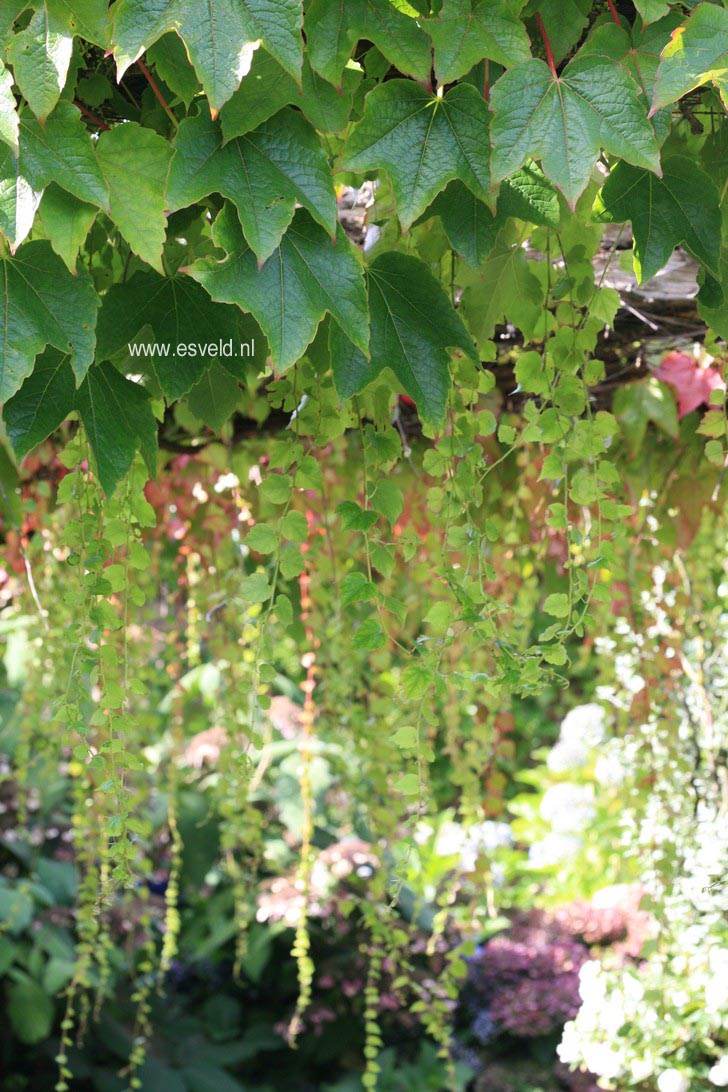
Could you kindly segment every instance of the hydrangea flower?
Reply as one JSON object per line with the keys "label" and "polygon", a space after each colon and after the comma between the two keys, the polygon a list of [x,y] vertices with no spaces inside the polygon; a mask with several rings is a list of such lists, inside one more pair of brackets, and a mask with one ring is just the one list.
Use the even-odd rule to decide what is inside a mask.
{"label": "hydrangea flower", "polygon": [[657,1080],[657,1087],[660,1092],[689,1092],[689,1083],[685,1076],[678,1070],[673,1067],[662,1072]]}
{"label": "hydrangea flower", "polygon": [[595,814],[593,785],[578,785],[571,782],[562,782],[550,786],[545,792],[540,805],[540,816],[549,823],[556,833],[568,834],[583,830]]}
{"label": "hydrangea flower", "polygon": [[724,1055],[719,1060],[710,1070],[708,1076],[711,1083],[717,1087],[728,1087],[728,1055]]}

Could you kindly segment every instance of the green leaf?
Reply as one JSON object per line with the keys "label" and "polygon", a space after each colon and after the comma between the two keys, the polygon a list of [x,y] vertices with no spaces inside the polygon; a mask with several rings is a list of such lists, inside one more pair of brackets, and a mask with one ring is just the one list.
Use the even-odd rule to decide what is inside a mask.
{"label": "green leaf", "polygon": [[435,97],[414,81],[392,80],[377,87],[367,96],[364,117],[354,128],[345,148],[343,163],[344,169],[364,172],[384,168],[390,176],[400,219],[406,229],[421,214],[451,179],[459,178],[478,198],[491,201],[488,162],[488,108],[484,100],[473,87],[463,84],[455,85],[443,98]]}
{"label": "green leaf", "polygon": [[593,5],[591,0],[538,0],[538,2],[529,4],[527,10],[529,14],[533,11],[538,11],[542,17],[555,60],[558,64],[571,50],[579,40],[586,25]]}
{"label": "green leaf", "polygon": [[0,338],[3,348],[0,364],[0,401],[4,401],[17,391],[23,380],[32,370],[36,356],[49,344],[68,354],[77,382],[82,381],[94,357],[96,313],[100,303],[88,273],[84,270],[74,277],[45,241],[27,243],[14,258],[4,258],[2,262],[3,304],[0,314]]}
{"label": "green leaf", "polygon": [[554,617],[561,618],[566,618],[569,614],[569,604],[567,595],[562,593],[552,593],[545,599],[543,610],[547,613]]}
{"label": "green leaf", "polygon": [[26,27],[15,35],[8,50],[8,58],[13,67],[14,76],[20,90],[34,114],[42,121],[49,115],[57,103],[66,81],[73,49],[73,36],[66,22],[50,4],[44,3],[37,10]]}
{"label": "green leaf", "polygon": [[546,178],[540,166],[535,163],[529,163],[501,183],[498,195],[497,209],[499,216],[504,218],[509,216],[542,226],[555,227],[559,226],[560,216],[559,199],[553,186]]}
{"label": "green leaf", "polygon": [[8,982],[7,988],[7,1012],[11,1026],[20,1041],[26,1044],[35,1044],[47,1038],[50,1034],[53,1026],[54,1010],[53,1000],[47,995],[40,985],[24,974],[19,981]]}
{"label": "green leaf", "polygon": [[346,530],[357,530],[365,532],[371,528],[377,520],[377,514],[369,509],[363,509],[358,503],[351,501],[344,501],[337,506],[337,510],[341,517],[342,521],[342,527]]}
{"label": "green leaf", "polygon": [[109,497],[131,467],[136,451],[141,450],[151,474],[156,472],[150,456],[157,451],[157,426],[147,392],[137,383],[129,381],[110,364],[104,363],[90,369],[85,381],[76,393],[76,407],[79,412],[96,461],[100,483]]}
{"label": "green leaf", "polygon": [[663,18],[670,10],[670,3],[666,0],[634,0],[635,6],[644,24],[652,23]]}
{"label": "green leaf", "polygon": [[438,19],[424,19],[423,25],[432,38],[435,49],[435,67],[438,83],[447,84],[460,78],[482,59],[489,58],[506,67],[522,62],[530,57],[530,42],[524,26],[507,0],[444,0]]}
{"label": "green leaf", "polygon": [[452,247],[476,269],[480,266],[494,247],[499,231],[509,216],[545,226],[557,226],[559,222],[559,204],[556,192],[535,163],[523,168],[502,183],[498,197],[498,210],[495,214],[460,181],[452,181],[434,200],[420,220],[439,215],[444,230]]}
{"label": "green leaf", "polygon": [[16,456],[19,460],[56,430],[74,409],[76,392],[74,375],[67,355],[52,349],[45,352],[38,360],[32,372],[15,395],[4,403],[3,415],[9,439]]}
{"label": "green leaf", "polygon": [[305,31],[312,67],[331,83],[339,86],[342,71],[358,42],[363,39],[373,43],[390,62],[401,72],[424,82],[429,81],[431,62],[430,41],[416,20],[389,0],[313,0],[306,10]]}
{"label": "green leaf", "polygon": [[373,651],[382,647],[386,642],[386,636],[380,624],[375,619],[371,618],[363,621],[354,633],[351,643],[352,648]]}
{"label": "green leaf", "polygon": [[12,253],[23,242],[31,230],[42,195],[42,193],[33,189],[20,171],[18,161],[9,147],[0,145],[0,230],[7,240]]}
{"label": "green leaf", "polygon": [[162,273],[161,256],[166,230],[166,210],[165,187],[171,153],[169,142],[152,130],[130,122],[101,133],[97,142],[97,157],[108,186],[110,215],[134,253]]}
{"label": "green leaf", "polygon": [[67,101],[61,101],[42,125],[34,117],[22,116],[20,124],[20,170],[34,190],[42,190],[53,181],[80,200],[109,211],[108,189],[89,134],[76,107]]}
{"label": "green leaf", "polygon": [[301,85],[263,49],[257,52],[250,72],[242,82],[239,88],[221,111],[220,120],[226,141],[252,131],[286,105],[297,106],[318,131],[326,133],[339,132],[346,126],[352,106],[354,93],[363,78],[360,69],[348,66],[343,73],[343,88],[339,90],[313,70],[305,55]]}
{"label": "green leaf", "polygon": [[250,549],[261,554],[269,554],[273,553],[278,549],[279,543],[278,535],[273,527],[262,523],[254,526],[248,533],[245,539],[245,545]]}
{"label": "green leaf", "polygon": [[330,340],[334,380],[340,397],[349,397],[361,390],[385,367],[389,367],[415,403],[423,420],[435,424],[441,423],[444,418],[451,381],[450,366],[451,350],[458,349],[475,361],[479,359],[471,338],[440,284],[420,260],[398,252],[388,252],[377,257],[368,270],[369,302],[371,319],[370,340],[371,362],[352,350],[345,335],[332,326]]}
{"label": "green leaf", "polygon": [[259,268],[254,254],[245,241],[234,206],[226,204],[214,223],[213,238],[227,253],[222,261],[207,257],[198,261],[189,269],[189,274],[202,285],[214,300],[235,304],[253,314],[267,337],[275,366],[285,371],[300,357],[313,338],[321,320],[328,311],[363,352],[368,349],[367,308],[362,266],[358,255],[339,227],[335,245],[305,210],[298,210],[291,225],[274,254]]}
{"label": "green leaf", "polygon": [[438,194],[420,219],[439,216],[446,235],[453,249],[475,268],[479,267],[493,248],[503,219],[497,216],[460,181],[456,180],[450,182],[444,191]]}
{"label": "green leaf", "polygon": [[168,182],[168,200],[172,211],[194,203],[214,191],[230,199],[236,206],[246,240],[260,262],[265,261],[276,249],[293,216],[297,203],[308,209],[314,219],[333,236],[336,225],[336,201],[326,156],[317,135],[300,112],[285,107],[257,129],[224,145],[221,128],[205,110],[182,122],[174,142],[175,153],[171,163]]}
{"label": "green leaf", "polygon": [[667,263],[675,247],[682,244],[715,275],[719,276],[721,225],[720,196],[710,177],[691,160],[683,156],[675,156],[664,160],[662,179],[621,162],[615,165],[598,196],[594,206],[595,219],[602,222],[632,222],[635,272],[640,283],[651,278]]}
{"label": "green leaf", "polygon": [[341,603],[345,606],[355,602],[371,600],[376,594],[376,588],[374,584],[369,581],[364,573],[358,572],[353,572],[346,575],[341,586]]}
{"label": "green leaf", "polygon": [[[133,342],[145,328],[151,329],[154,343],[162,348],[149,357],[165,396],[171,401],[184,395],[197,383],[215,358],[205,352],[177,354],[178,344],[205,346],[232,340],[234,349],[240,340],[240,317],[232,307],[212,304],[206,292],[187,276],[167,278],[150,272],[138,272],[126,283],[113,285],[104,297],[99,315],[97,329],[99,359],[108,359]],[[227,365],[226,358],[220,356],[220,363]],[[237,369],[231,369],[233,376],[238,374]]]}
{"label": "green leaf", "polygon": [[468,281],[461,302],[461,311],[469,327],[479,344],[491,340],[496,326],[503,322],[504,316],[523,331],[534,332],[537,324],[543,318],[544,304],[543,291],[540,283],[529,267],[525,253],[520,246],[506,246],[499,243],[480,268],[479,274]]}
{"label": "green leaf", "polygon": [[[580,51],[581,56],[594,54],[613,58],[625,67],[640,89],[645,104],[649,106],[652,102],[655,79],[662,51],[670,39],[672,33],[681,21],[681,13],[674,11],[665,18],[646,27],[633,26],[627,29],[612,22],[604,23],[595,28]],[[664,140],[670,125],[669,111],[665,111],[653,117],[652,122],[660,141]]]}
{"label": "green leaf", "polygon": [[265,573],[261,572],[257,572],[246,577],[241,581],[240,592],[241,596],[246,600],[252,603],[261,603],[265,602],[270,598],[272,591]]}
{"label": "green leaf", "polygon": [[56,185],[52,183],[44,192],[39,211],[47,235],[53,249],[63,260],[70,272],[75,274],[78,254],[97,215],[97,209],[81,201]]}
{"label": "green leaf", "polygon": [[626,384],[616,392],[613,405],[613,410],[623,432],[628,448],[632,454],[637,454],[642,444],[648,423],[652,422],[674,439],[679,438],[679,428],[675,398],[667,385],[652,377],[651,378]]}
{"label": "green leaf", "polygon": [[402,492],[392,481],[386,478],[381,478],[377,483],[370,500],[373,509],[387,519],[391,526],[395,524],[402,512],[404,503]]}
{"label": "green leaf", "polygon": [[13,81],[12,75],[0,60],[0,140],[7,144],[17,156],[18,152],[19,122],[17,112],[17,103],[12,91]]}
{"label": "green leaf", "polygon": [[198,382],[188,393],[187,402],[192,413],[202,421],[218,432],[234,411],[240,399],[240,389],[236,380],[215,360]]}
{"label": "green leaf", "polygon": [[119,80],[144,51],[168,31],[175,31],[183,41],[214,113],[228,100],[249,70],[254,51],[261,42],[286,70],[296,77],[300,71],[302,60],[301,28],[302,16],[302,0],[215,0],[214,4],[196,4],[186,0],[120,0],[115,9],[112,36]]}
{"label": "green leaf", "polygon": [[655,135],[638,97],[638,89],[626,71],[608,58],[588,55],[574,59],[556,79],[542,60],[532,59],[507,71],[492,88],[491,103],[494,116],[491,129],[493,148],[491,171],[494,185],[520,168],[529,156],[541,160],[544,172],[564,194],[572,208],[588,183],[600,151],[604,149],[638,166],[659,172],[659,152]]}
{"label": "green leaf", "polygon": [[201,91],[201,86],[196,73],[188,58],[183,41],[174,32],[165,34],[147,50],[146,56],[147,62],[153,65],[158,75],[171,90],[189,107],[192,101]]}
{"label": "green leaf", "polygon": [[709,3],[700,3],[685,23],[674,31],[670,41],[664,49],[656,75],[651,113],[674,102],[699,86],[712,82],[720,93],[724,104],[728,107],[728,9]]}

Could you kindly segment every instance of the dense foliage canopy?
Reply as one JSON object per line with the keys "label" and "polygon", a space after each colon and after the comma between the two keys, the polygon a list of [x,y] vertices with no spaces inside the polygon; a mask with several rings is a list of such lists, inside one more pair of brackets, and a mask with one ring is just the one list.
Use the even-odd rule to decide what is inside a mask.
{"label": "dense foliage canopy", "polygon": [[[656,997],[682,979],[719,974],[726,857],[725,591],[726,347],[728,336],[728,7],[720,2],[542,0],[155,0],[22,0],[0,4],[0,243],[4,305],[0,310],[0,487],[6,553],[0,622],[7,636],[2,740],[17,827],[3,838],[11,865],[0,882],[0,967],[9,975],[5,1003],[22,1052],[5,1058],[17,1077],[28,1063],[22,1047],[55,1039],[56,1088],[294,1088],[295,1060],[266,1069],[259,1057],[319,1034],[349,1001],[322,1008],[317,952],[336,931],[360,961],[350,972],[356,1030],[329,1048],[338,1068],[305,1088],[462,1087],[472,1073],[452,1049],[452,1029],[470,1003],[508,1037],[561,1034],[563,1063],[590,1069],[608,1087],[679,1092],[728,1084],[723,994],[705,1007],[673,999],[669,1032]],[[644,975],[597,966],[584,931],[548,937],[581,982],[519,1002],[474,942],[503,928],[502,915],[590,897],[605,883],[640,883],[656,933]],[[206,1004],[219,986],[219,1007],[183,1017],[218,1038],[218,1054],[186,1056],[155,997],[187,965],[227,960],[231,985],[196,984]],[[614,272],[649,291],[678,249],[696,264],[690,315],[656,324],[615,288]],[[435,1046],[398,1085],[390,1012],[401,1007]],[[238,1010],[235,989],[260,990],[275,965],[283,976],[268,1025]],[[597,819],[595,839],[559,826],[561,813]],[[78,1045],[94,1026],[107,1054],[85,1056]],[[644,344],[644,329],[672,327],[687,336]],[[623,992],[612,1027],[598,1015],[615,990]],[[550,727],[584,699],[585,716]],[[694,856],[702,837],[712,848],[709,862]]]}

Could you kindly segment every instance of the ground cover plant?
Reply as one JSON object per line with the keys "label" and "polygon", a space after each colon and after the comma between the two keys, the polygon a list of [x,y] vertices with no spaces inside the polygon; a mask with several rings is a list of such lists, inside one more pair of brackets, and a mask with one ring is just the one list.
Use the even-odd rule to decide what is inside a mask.
{"label": "ground cover plant", "polygon": [[[514,0],[171,0],[0,3],[1,523],[0,618],[4,647],[0,697],[0,965],[7,1036],[0,1057],[8,1090],[487,1090],[608,1089],[675,1092],[728,1086],[726,927],[727,698],[726,429],[728,8],[720,2]],[[679,262],[690,276],[680,302],[658,303]]]}

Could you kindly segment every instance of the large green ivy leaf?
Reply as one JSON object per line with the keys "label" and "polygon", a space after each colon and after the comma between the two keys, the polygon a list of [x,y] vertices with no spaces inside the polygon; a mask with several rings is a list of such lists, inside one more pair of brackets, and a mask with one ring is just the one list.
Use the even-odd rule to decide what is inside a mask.
{"label": "large green ivy leaf", "polygon": [[31,374],[26,378],[21,387],[3,406],[3,417],[10,442],[17,458],[21,459],[54,432],[73,410],[75,404],[76,386],[73,372],[68,355],[52,348],[39,357]]}
{"label": "large green ivy leaf", "polygon": [[341,398],[350,397],[361,390],[387,366],[391,369],[407,393],[414,401],[423,420],[439,425],[444,419],[451,382],[450,363],[452,350],[459,350],[475,361],[479,360],[472,339],[440,284],[420,260],[395,251],[379,255],[367,270],[370,314],[370,361],[349,341],[345,332],[332,324],[330,342],[334,380]]}
{"label": "large green ivy leaf", "polygon": [[308,209],[314,219],[333,235],[336,225],[336,202],[327,159],[317,135],[302,115],[291,108],[285,108],[254,131],[224,144],[220,127],[205,110],[182,122],[174,142],[175,151],[168,178],[168,201],[172,211],[188,205],[215,191],[228,198],[236,205],[247,242],[261,263],[273,253],[292,218],[297,203]]}
{"label": "large green ivy leaf", "polygon": [[422,81],[429,81],[431,62],[431,42],[417,21],[390,0],[313,0],[306,11],[305,30],[312,67],[331,83],[340,85],[342,71],[358,42],[363,39],[372,42],[399,71]]}
{"label": "large green ivy leaf", "polygon": [[109,201],[107,185],[96,157],[93,144],[77,108],[67,101],[61,101],[42,126],[33,116],[22,116],[20,131],[20,162],[21,172],[33,189],[40,191],[53,181],[80,200],[109,211]]}
{"label": "large green ivy leaf", "polygon": [[84,270],[73,276],[45,240],[27,243],[13,258],[3,258],[1,275],[4,297],[0,314],[0,341],[3,347],[0,359],[0,402],[15,393],[32,368],[36,357],[48,344],[68,353],[77,383],[82,381],[94,357],[96,314],[100,302],[88,273]]}
{"label": "large green ivy leaf", "polygon": [[[104,296],[97,324],[98,359],[109,359],[138,339],[145,330],[151,331],[147,341],[161,347],[157,352],[141,353],[141,360],[149,359],[165,395],[170,400],[182,397],[197,383],[216,357],[196,349],[192,355],[186,348],[183,355],[177,352],[178,344],[208,346],[219,342],[232,343],[237,352],[247,333],[235,308],[212,303],[205,291],[187,276],[168,278],[149,272],[138,272],[126,283],[114,285]],[[265,345],[256,346],[256,359],[264,359]],[[233,376],[240,373],[234,357],[229,360]],[[228,358],[220,356],[221,364],[228,366]]]}
{"label": "large green ivy leaf", "polygon": [[405,228],[409,227],[451,179],[459,178],[477,196],[486,201],[491,201],[488,162],[488,105],[473,87],[463,84],[455,85],[443,98],[433,96],[413,81],[391,80],[377,87],[367,97],[364,117],[354,128],[345,148],[343,166],[348,170],[365,171],[385,168],[390,176],[400,219]]}
{"label": "large green ivy leaf", "polygon": [[435,47],[435,70],[439,84],[450,83],[460,78],[482,59],[488,58],[507,67],[530,58],[530,42],[524,26],[508,0],[445,0],[438,18],[423,21],[423,25],[431,36]]}
{"label": "large green ivy leaf", "polygon": [[725,105],[728,106],[728,9],[709,3],[701,3],[692,13],[685,24],[674,31],[671,40],[664,49],[655,80],[652,108],[653,112],[676,101],[692,90],[711,81],[718,89]]}
{"label": "large green ivy leaf", "polygon": [[20,171],[18,160],[9,147],[2,145],[0,149],[0,231],[7,240],[12,253],[23,242],[31,230],[42,195],[41,191],[34,190]]}
{"label": "large green ivy leaf", "polygon": [[72,273],[76,272],[77,257],[97,214],[97,208],[80,201],[69,193],[52,183],[44,192],[39,211],[45,230],[53,249],[61,258]]}
{"label": "large green ivy leaf", "polygon": [[286,70],[297,77],[302,65],[302,45],[301,40],[302,0],[217,0],[213,3],[202,3],[191,0],[121,0],[115,7],[112,37],[119,79],[133,62],[166,32],[175,31],[183,41],[214,113],[228,100],[249,70],[254,51],[261,42]]}
{"label": "large green ivy leaf", "polygon": [[[672,33],[682,20],[679,12],[672,12],[667,17],[642,28],[635,26],[627,29],[612,22],[603,23],[594,30],[580,51],[581,56],[593,54],[612,58],[627,68],[638,86],[648,107],[652,102],[655,79],[662,51],[670,39]],[[660,142],[666,137],[670,123],[669,111],[663,111],[652,118]]]}
{"label": "large green ivy leaf", "polygon": [[149,396],[142,386],[125,378],[111,364],[103,363],[90,369],[84,382],[76,393],[75,405],[80,415],[95,458],[100,482],[106,494],[110,496],[131,467],[137,451],[141,451],[150,473],[155,476],[154,456],[157,444],[157,423],[154,417]]}
{"label": "large green ivy leaf", "polygon": [[66,22],[50,4],[43,4],[34,14],[26,27],[14,36],[8,50],[8,58],[13,67],[14,77],[23,95],[34,114],[43,121],[56,105],[66,81],[73,50],[73,37]]}
{"label": "large green ivy leaf", "polygon": [[198,260],[188,271],[202,285],[214,300],[235,304],[252,313],[267,337],[275,366],[281,370],[289,368],[303,353],[313,338],[324,315],[329,312],[362,351],[368,351],[367,303],[361,259],[339,227],[335,244],[304,210],[299,210],[275,253],[259,268],[254,254],[245,241],[234,206],[226,204],[214,223],[213,238],[227,254],[221,262],[211,258]]}
{"label": "large green ivy leaf", "polygon": [[662,178],[622,163],[616,164],[598,195],[594,208],[597,221],[616,222],[632,221],[635,272],[640,282],[650,279],[667,263],[675,247],[682,244],[717,277],[720,258],[721,218],[719,193],[709,176],[687,157],[675,156],[664,160]]}
{"label": "large green ivy leaf", "polygon": [[604,149],[638,166],[659,172],[659,151],[654,131],[639,100],[637,87],[627,72],[611,60],[597,56],[576,57],[556,79],[545,62],[534,58],[505,72],[492,88],[491,103],[494,115],[491,130],[493,149],[491,172],[494,185],[513,173],[530,157],[541,160],[545,174],[562,190],[572,208],[588,183],[600,151]]}
{"label": "large green ivy leaf", "polygon": [[77,411],[82,421],[94,455],[102,487],[109,496],[130,468],[137,450],[141,450],[151,474],[155,473],[155,456],[157,444],[157,427],[148,394],[140,385],[125,378],[109,363],[92,366],[80,388],[76,389],[73,371],[68,355],[50,350],[39,359],[34,370],[17,393],[4,405],[3,416],[15,455],[20,459],[50,435],[72,412]]}
{"label": "large green ivy leaf", "polygon": [[166,207],[165,188],[171,153],[169,142],[152,130],[133,123],[126,123],[101,133],[97,142],[97,157],[108,187],[110,216],[134,252],[156,269],[162,272],[161,257],[166,231]]}
{"label": "large green ivy leaf", "polygon": [[11,148],[16,155],[18,154],[19,122],[15,97],[12,91],[13,81],[12,75],[0,60],[0,139]]}
{"label": "large green ivy leaf", "polygon": [[344,70],[341,89],[336,88],[312,69],[307,56],[304,56],[301,85],[264,50],[260,49],[256,54],[251,70],[235,93],[222,109],[220,117],[225,140],[250,132],[286,105],[298,106],[319,132],[332,133],[341,131],[346,125],[351,111],[354,93],[362,78],[361,70],[350,66]]}

